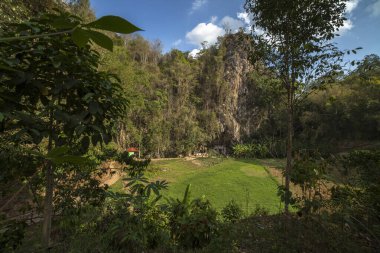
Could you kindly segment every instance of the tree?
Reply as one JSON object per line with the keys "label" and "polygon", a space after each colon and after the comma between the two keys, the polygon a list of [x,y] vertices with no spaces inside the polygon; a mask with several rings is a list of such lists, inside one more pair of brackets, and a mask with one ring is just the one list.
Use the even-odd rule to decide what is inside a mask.
{"label": "tree", "polygon": [[78,16],[82,18],[83,20],[87,21],[91,21],[95,20],[95,14],[93,10],[91,9],[89,0],[69,0],[68,3],[70,9],[73,14]]}
{"label": "tree", "polygon": [[1,22],[0,27],[4,25],[4,23],[15,22],[20,22],[34,16],[36,16],[40,13],[50,11],[54,8],[63,8],[64,6],[63,1],[49,0],[42,1],[38,0],[3,0],[0,4],[0,20]]}
{"label": "tree", "polygon": [[322,84],[323,76],[332,75],[338,71],[344,52],[340,51],[331,41],[336,35],[345,20],[344,14],[347,0],[338,0],[334,1],[326,0],[246,0],[245,9],[251,16],[253,23],[252,27],[253,47],[252,59],[255,63],[259,62],[271,70],[280,80],[287,93],[287,163],[285,171],[285,186],[284,191],[285,211],[288,212],[290,197],[289,185],[290,181],[290,172],[292,168],[292,158],[294,127],[294,112],[296,103],[298,99]]}
{"label": "tree", "polygon": [[69,146],[74,155],[86,153],[90,144],[94,145],[110,142],[112,129],[118,118],[125,111],[126,103],[121,91],[119,80],[116,76],[98,70],[99,54],[89,46],[90,41],[111,50],[113,45],[111,39],[101,33],[93,31],[91,27],[108,31],[129,33],[136,31],[136,27],[121,18],[111,16],[105,17],[86,25],[81,24],[78,18],[67,13],[58,14],[46,14],[37,19],[32,19],[28,25],[22,24],[14,24],[4,28],[4,37],[0,41],[0,85],[0,121],[3,125],[3,131],[9,130],[15,140],[40,145],[41,149],[47,151],[44,172],[46,176],[43,233],[43,239],[45,247],[49,247],[53,206],[54,182],[54,172],[56,165],[76,160],[74,156],[67,156]]}
{"label": "tree", "polygon": [[191,61],[187,58],[185,54],[177,50],[173,50],[164,57],[160,66],[162,72],[165,76],[168,89],[168,112],[171,117],[171,125],[172,125],[170,137],[173,143],[175,149],[173,153],[177,152],[186,155],[190,154],[200,143],[202,133],[196,118],[196,110],[192,96],[196,82],[194,71]]}

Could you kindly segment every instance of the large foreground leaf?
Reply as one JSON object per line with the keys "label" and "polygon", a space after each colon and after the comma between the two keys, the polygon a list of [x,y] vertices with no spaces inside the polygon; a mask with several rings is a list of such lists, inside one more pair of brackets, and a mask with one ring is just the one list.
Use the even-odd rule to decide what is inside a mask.
{"label": "large foreground leaf", "polygon": [[116,16],[113,16],[109,15],[111,16],[106,16],[102,17],[97,20],[86,25],[86,27],[91,28],[99,29],[108,31],[126,34],[132,33],[137,31],[141,31],[141,29],[137,27],[128,21],[120,17]]}

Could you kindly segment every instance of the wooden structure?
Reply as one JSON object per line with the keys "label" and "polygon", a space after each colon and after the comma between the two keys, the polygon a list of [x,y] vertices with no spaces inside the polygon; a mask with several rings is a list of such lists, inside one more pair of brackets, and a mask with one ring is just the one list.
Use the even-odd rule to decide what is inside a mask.
{"label": "wooden structure", "polygon": [[131,147],[127,149],[128,155],[129,156],[134,156],[139,155],[139,149],[132,147]]}

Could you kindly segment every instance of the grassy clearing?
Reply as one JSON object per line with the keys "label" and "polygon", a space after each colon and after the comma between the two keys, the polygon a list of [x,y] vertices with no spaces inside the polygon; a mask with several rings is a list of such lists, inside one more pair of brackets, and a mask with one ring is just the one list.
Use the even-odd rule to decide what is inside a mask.
{"label": "grassy clearing", "polygon": [[[174,198],[181,198],[187,185],[191,183],[191,193],[192,197],[200,197],[204,196],[211,201],[214,207],[220,210],[231,200],[235,200],[247,213],[251,213],[258,205],[267,209],[272,213],[277,213],[280,208],[280,201],[277,195],[277,182],[265,170],[264,166],[275,165],[279,165],[279,161],[211,158],[198,158],[193,160],[179,159],[164,160],[152,161],[149,171],[147,175],[151,180],[164,179],[169,182],[169,189],[163,193],[165,197]],[[113,186],[113,191],[122,190],[122,184],[119,182]]]}

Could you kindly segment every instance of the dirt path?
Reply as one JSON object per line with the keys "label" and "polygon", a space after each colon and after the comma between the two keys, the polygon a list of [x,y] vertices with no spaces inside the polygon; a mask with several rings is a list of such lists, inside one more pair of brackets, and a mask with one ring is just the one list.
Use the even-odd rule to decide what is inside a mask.
{"label": "dirt path", "polygon": [[187,161],[191,161],[194,165],[198,166],[202,166],[201,161],[200,163],[197,159],[196,161],[196,157],[185,157],[186,162]]}
{"label": "dirt path", "polygon": [[182,159],[180,158],[152,158],[151,161],[160,161],[171,160]]}
{"label": "dirt path", "polygon": [[120,170],[116,169],[112,169],[110,172],[103,176],[100,180],[102,186],[106,185],[110,186],[116,183],[121,177],[122,179],[122,172]]}

